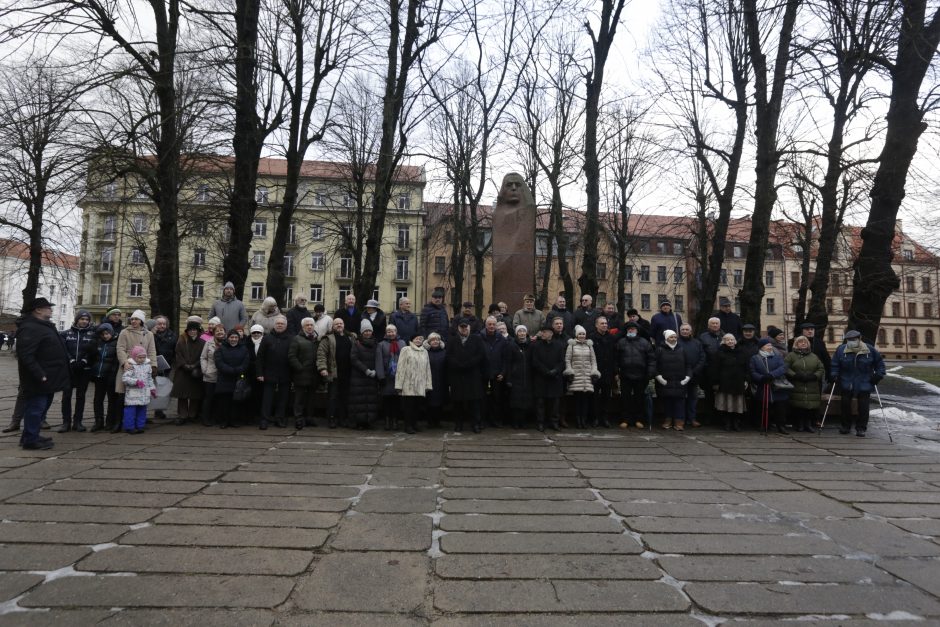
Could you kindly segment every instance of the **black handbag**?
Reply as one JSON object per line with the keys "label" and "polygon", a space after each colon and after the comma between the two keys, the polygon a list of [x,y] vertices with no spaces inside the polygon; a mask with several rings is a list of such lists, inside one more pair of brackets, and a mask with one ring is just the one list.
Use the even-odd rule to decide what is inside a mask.
{"label": "black handbag", "polygon": [[239,402],[247,400],[251,395],[251,386],[247,380],[242,375],[236,382],[233,394],[233,400]]}

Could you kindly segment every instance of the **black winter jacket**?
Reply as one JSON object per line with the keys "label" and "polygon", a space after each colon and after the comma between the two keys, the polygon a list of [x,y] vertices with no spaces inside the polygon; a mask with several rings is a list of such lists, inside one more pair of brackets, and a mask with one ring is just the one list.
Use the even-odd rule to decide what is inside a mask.
{"label": "black winter jacket", "polygon": [[379,406],[379,391],[377,378],[366,376],[366,370],[375,370],[376,354],[376,342],[374,337],[367,339],[360,338],[353,342],[350,353],[351,366],[349,404],[348,411],[350,420],[355,423],[368,423],[376,418]]}
{"label": "black winter jacket", "polygon": [[567,345],[564,341],[553,338],[547,341],[540,339],[533,341],[529,350],[531,362],[533,385],[533,394],[535,398],[560,398],[564,392],[564,386],[563,373],[565,369],[565,356]]}
{"label": "black winter jacket", "polygon": [[487,370],[486,377],[491,380],[500,375],[504,375],[505,366],[504,362],[507,339],[500,334],[494,332],[494,336],[487,336],[485,329],[479,334],[483,342],[487,355]]}
{"label": "black winter jacket", "polygon": [[657,397],[675,398],[686,397],[686,388],[680,384],[685,377],[691,377],[692,368],[687,359],[686,354],[678,345],[675,349],[671,349],[665,343],[656,349],[656,375],[663,377],[667,382],[667,386],[662,386],[658,381],[656,387]]}
{"label": "black winter jacket", "polygon": [[290,384],[289,348],[293,337],[286,332],[280,333],[273,331],[263,337],[257,356],[256,371],[258,376],[262,376],[265,383],[271,383]]}
{"label": "black winter jacket", "polygon": [[688,361],[692,368],[692,376],[695,381],[704,380],[707,378],[706,367],[708,360],[706,349],[698,339],[692,338],[684,338],[680,335],[679,340],[679,345],[686,353]]}
{"label": "black winter jacket", "polygon": [[617,370],[617,345],[621,337],[609,332],[602,334],[595,331],[588,334],[588,338],[592,341],[597,363],[597,367],[601,374],[601,382],[609,386],[612,382]]}
{"label": "black winter jacket", "polygon": [[93,366],[97,357],[97,345],[95,329],[90,325],[82,329],[74,325],[69,329],[60,333],[69,359],[69,363],[74,372],[87,371]]}
{"label": "black winter jacket", "polygon": [[230,394],[234,392],[237,380],[243,376],[247,376],[250,363],[249,347],[241,343],[233,347],[228,342],[224,342],[214,353],[214,360],[218,373],[215,394]]}
{"label": "black winter jacket", "polygon": [[483,384],[485,379],[487,367],[487,360],[486,349],[481,338],[475,334],[470,334],[464,343],[458,337],[449,342],[446,349],[449,382],[451,399],[455,401],[463,401],[478,400],[483,398],[484,390]]}
{"label": "black winter jacket", "polygon": [[619,375],[622,379],[636,381],[647,381],[655,376],[655,354],[651,343],[645,339],[638,336],[634,338],[622,337],[617,344],[616,355]]}
{"label": "black winter jacket", "polygon": [[446,310],[443,305],[438,306],[432,303],[428,303],[423,308],[420,315],[420,329],[426,339],[431,332],[437,332],[445,342],[448,340],[449,332],[449,318]]}
{"label": "black winter jacket", "polygon": [[427,346],[432,376],[432,390],[427,397],[427,403],[428,407],[439,408],[446,404],[449,397],[448,390],[448,381],[445,344],[442,344],[439,348],[435,349]]}
{"label": "black winter jacket", "polygon": [[522,343],[515,339],[508,341],[504,349],[506,368],[506,381],[509,388],[509,395],[510,407],[514,409],[526,410],[531,408],[533,404],[532,387],[532,375],[530,357],[529,355],[532,343],[527,337]]}
{"label": "black winter jacket", "polygon": [[288,310],[285,315],[287,319],[287,333],[290,335],[298,335],[302,330],[301,322],[305,318],[313,318],[313,314],[305,306],[301,307],[296,305]]}
{"label": "black winter jacket", "polygon": [[175,355],[176,345],[179,337],[172,329],[168,329],[161,333],[154,333],[155,346],[156,352],[158,356],[162,355],[171,368],[175,361]]}
{"label": "black winter jacket", "polygon": [[712,385],[717,385],[719,392],[738,395],[745,394],[745,383],[748,379],[750,357],[744,350],[737,346],[733,349],[723,345],[719,349],[713,361],[712,374]]}
{"label": "black winter jacket", "polygon": [[105,342],[99,337],[97,341],[97,354],[95,363],[91,371],[91,375],[97,379],[103,379],[113,386],[117,370],[117,356],[116,352],[117,338],[113,336],[110,341]]}
{"label": "black winter jacket", "polygon": [[28,396],[53,393],[67,389],[71,386],[69,359],[63,340],[52,322],[41,320],[32,315],[28,315],[19,323],[16,334],[17,359],[21,392]]}

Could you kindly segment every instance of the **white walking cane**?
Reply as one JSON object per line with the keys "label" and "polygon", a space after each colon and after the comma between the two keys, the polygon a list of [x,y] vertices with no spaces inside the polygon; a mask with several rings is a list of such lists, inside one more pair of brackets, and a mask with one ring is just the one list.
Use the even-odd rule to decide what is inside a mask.
{"label": "white walking cane", "polygon": [[893,439],[891,431],[888,423],[886,414],[885,409],[883,405],[879,390],[877,385],[874,386],[875,391],[881,410],[885,427],[889,437],[889,441],[893,444]]}
{"label": "white walking cane", "polygon": [[832,387],[831,387],[828,400],[826,406],[820,425],[817,431],[817,435],[821,435],[832,399],[836,382],[837,381],[833,381]]}

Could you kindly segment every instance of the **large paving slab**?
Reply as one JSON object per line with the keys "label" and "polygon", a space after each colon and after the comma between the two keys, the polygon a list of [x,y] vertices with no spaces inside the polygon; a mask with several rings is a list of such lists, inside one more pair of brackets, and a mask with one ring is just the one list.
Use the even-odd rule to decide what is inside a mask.
{"label": "large paving slab", "polygon": [[[532,627],[637,625],[641,626],[835,624],[850,626],[940,622],[940,465],[935,454],[888,443],[876,424],[866,440],[829,435],[784,437],[697,429],[680,434],[655,430],[574,430],[548,434],[496,428],[474,435],[429,430],[418,435],[322,429],[219,430],[157,421],[145,435],[58,434],[54,451],[32,452],[17,448],[15,433],[0,438],[0,625],[154,625],[200,627],[254,625]],[[0,412],[11,410],[16,388],[7,353],[0,353]]]}

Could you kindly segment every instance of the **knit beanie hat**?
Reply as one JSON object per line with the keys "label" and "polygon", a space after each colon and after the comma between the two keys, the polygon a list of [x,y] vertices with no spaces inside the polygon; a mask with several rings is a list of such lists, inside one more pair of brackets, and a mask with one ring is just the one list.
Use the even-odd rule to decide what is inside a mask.
{"label": "knit beanie hat", "polygon": [[374,331],[372,323],[367,319],[363,319],[360,324],[360,333],[367,331]]}
{"label": "knit beanie hat", "polygon": [[576,325],[575,328],[575,336],[582,334],[582,333],[586,335],[586,331],[584,327],[580,325]]}
{"label": "knit beanie hat", "polygon": [[132,348],[129,355],[133,358],[136,358],[140,356],[146,356],[146,349],[142,346],[138,345]]}

